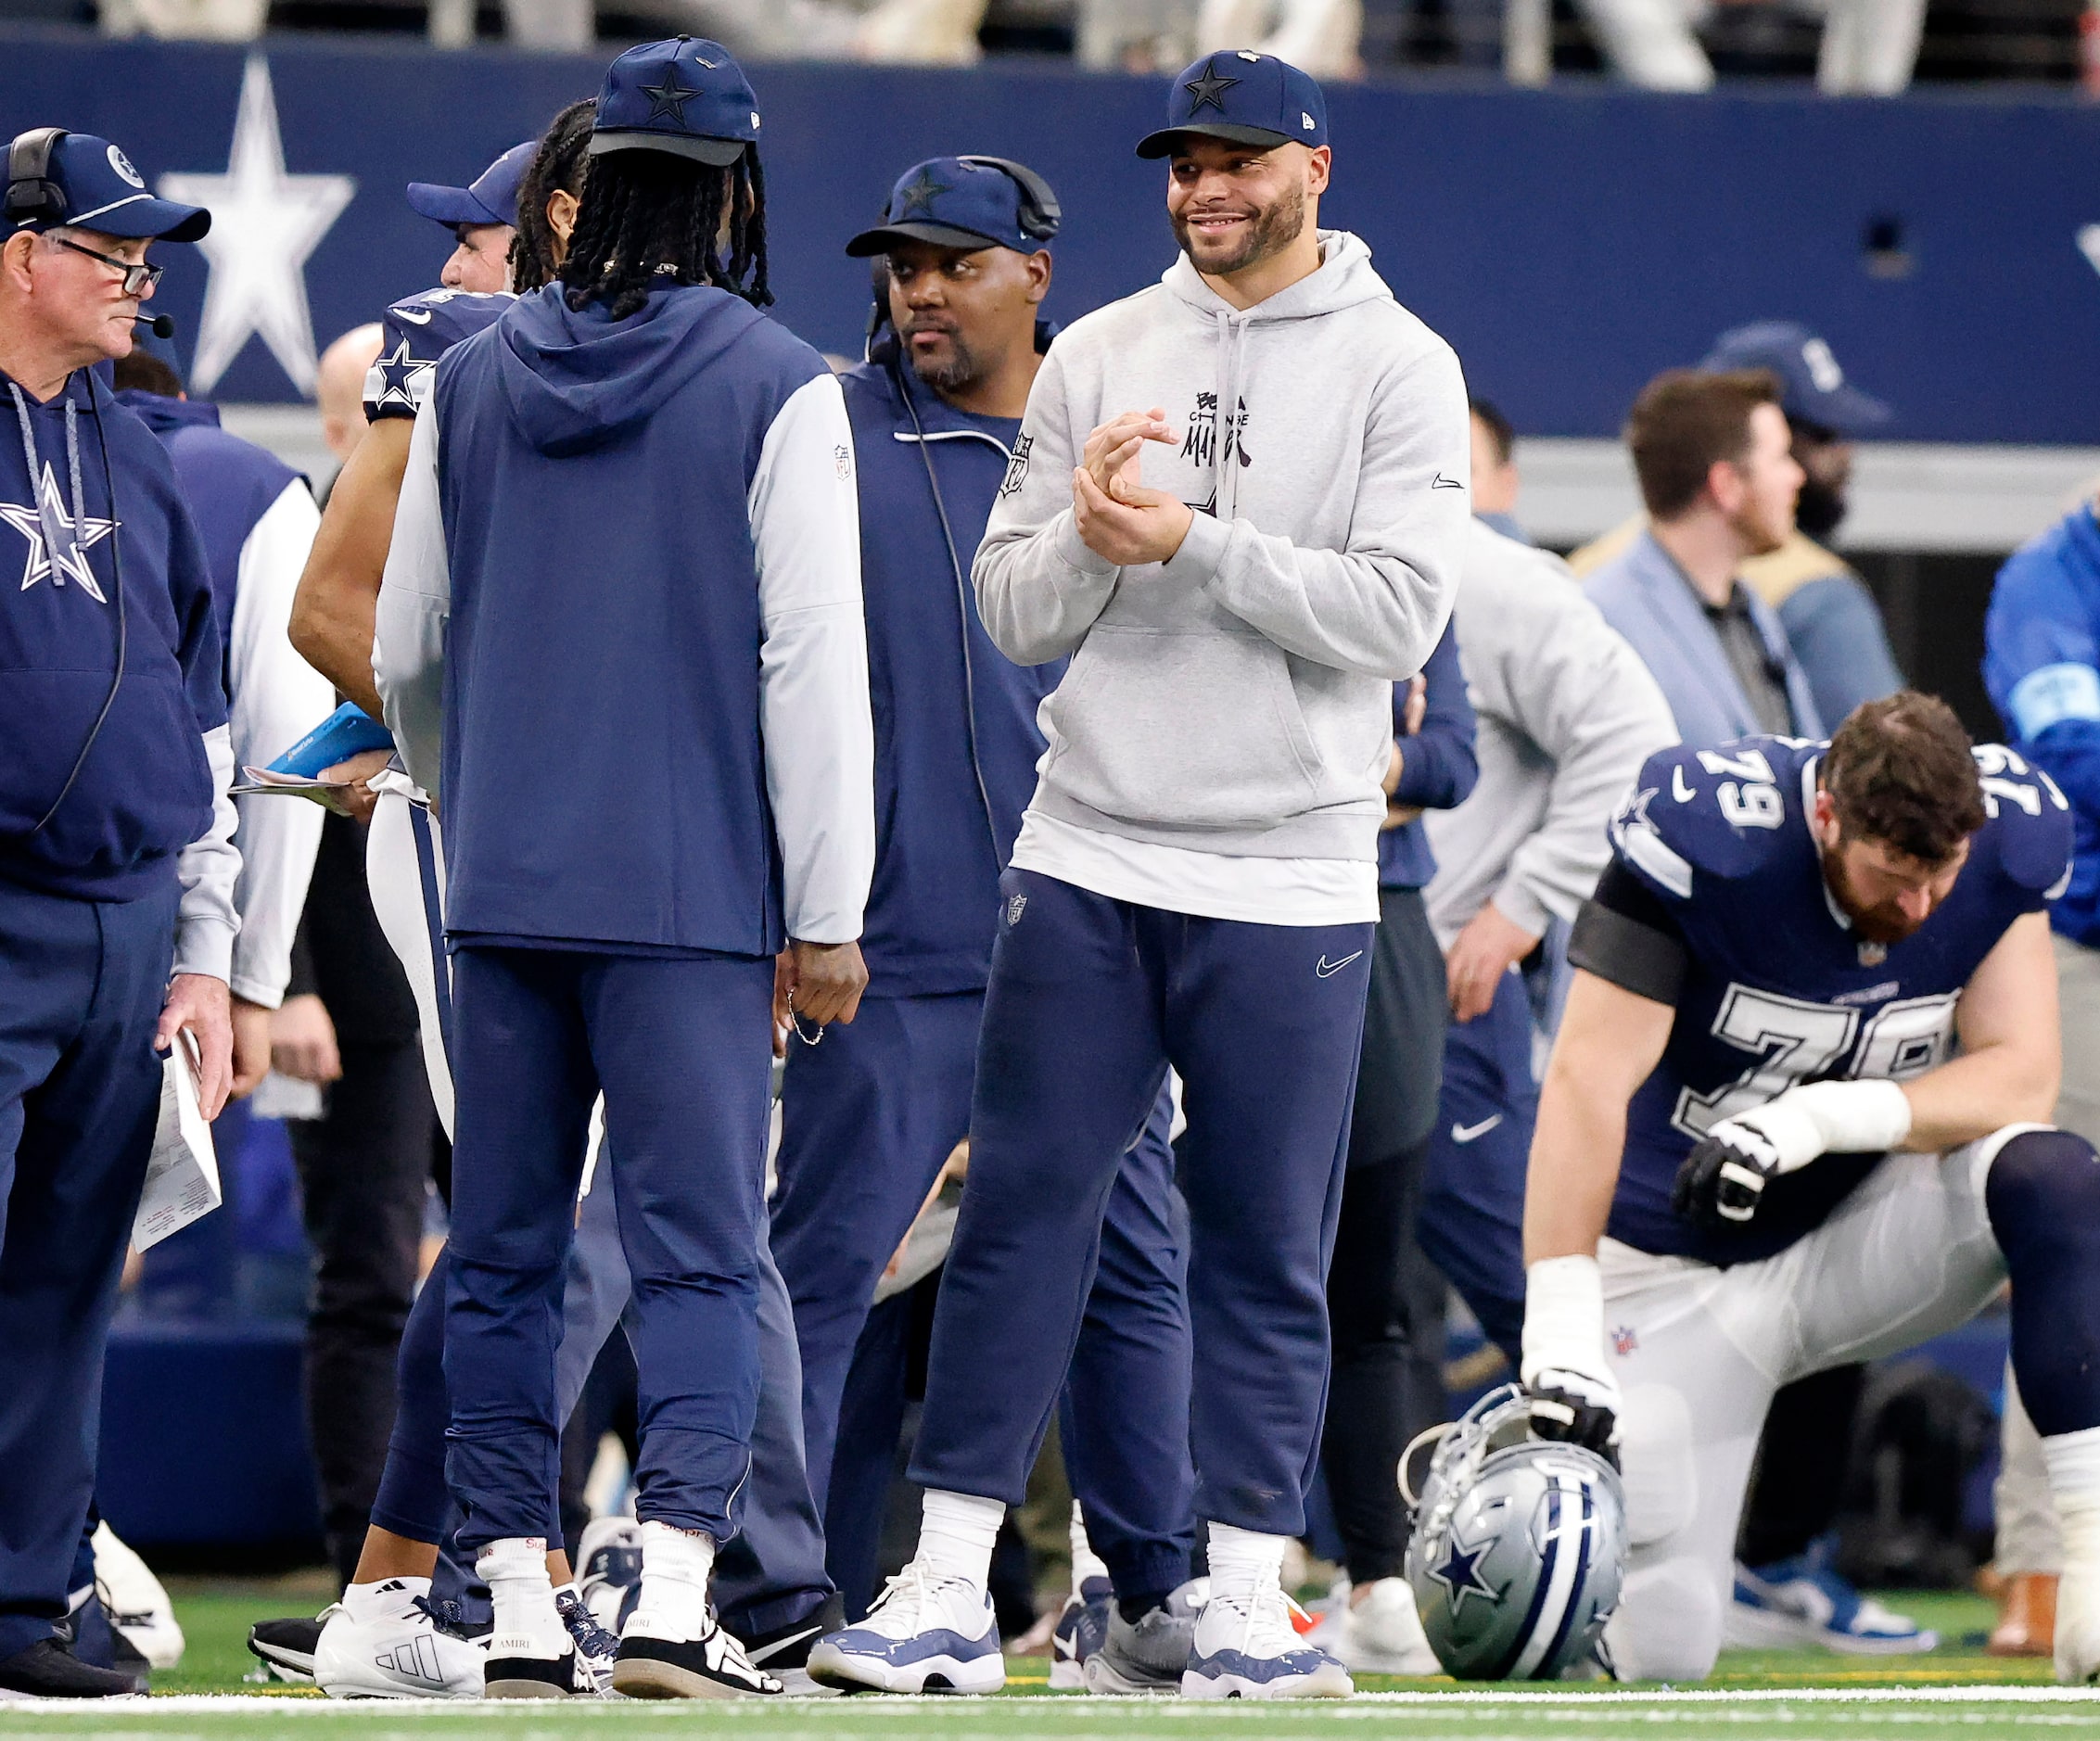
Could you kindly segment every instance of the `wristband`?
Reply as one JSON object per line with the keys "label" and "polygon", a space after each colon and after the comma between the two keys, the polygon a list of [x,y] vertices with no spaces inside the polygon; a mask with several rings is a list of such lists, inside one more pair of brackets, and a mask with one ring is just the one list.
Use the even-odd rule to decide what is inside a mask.
{"label": "wristband", "polygon": [[1572,1254],[1537,1261],[1527,1268],[1525,1313],[1521,1335],[1521,1377],[1529,1385],[1542,1370],[1556,1369],[1589,1377],[1606,1373],[1601,1273],[1595,1256]]}
{"label": "wristband", "polygon": [[1814,1083],[1790,1088],[1767,1104],[1723,1123],[1747,1126],[1765,1137],[1777,1157],[1773,1170],[1780,1175],[1794,1171],[1826,1152],[1873,1152],[1896,1149],[1909,1134],[1913,1117],[1910,1103],[1901,1086],[1893,1081],[1878,1080]]}

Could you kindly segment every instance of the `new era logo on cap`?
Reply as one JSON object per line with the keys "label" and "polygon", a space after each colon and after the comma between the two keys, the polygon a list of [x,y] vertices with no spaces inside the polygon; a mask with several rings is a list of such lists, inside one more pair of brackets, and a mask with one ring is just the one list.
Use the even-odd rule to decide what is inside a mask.
{"label": "new era logo on cap", "polygon": [[1293,140],[1315,148],[1328,144],[1327,112],[1321,88],[1308,74],[1284,61],[1249,50],[1209,55],[1183,70],[1169,88],[1166,124],[1139,142],[1136,154],[1146,159],[1169,156],[1182,134],[1196,134],[1269,148]]}
{"label": "new era logo on cap", "polygon": [[653,149],[722,168],[734,163],[759,136],[760,120],[757,99],[741,68],[719,43],[681,37],[643,44],[623,53],[611,64],[600,95],[590,149],[592,156],[630,149]]}

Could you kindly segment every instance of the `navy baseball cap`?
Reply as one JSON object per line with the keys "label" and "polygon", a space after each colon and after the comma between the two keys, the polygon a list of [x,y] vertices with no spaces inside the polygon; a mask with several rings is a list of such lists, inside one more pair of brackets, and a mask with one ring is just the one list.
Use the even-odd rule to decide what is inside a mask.
{"label": "navy baseball cap", "polygon": [[912,240],[973,250],[1000,245],[1025,254],[1047,248],[1058,229],[1060,213],[1046,183],[1040,192],[1050,199],[1048,206],[1016,176],[984,158],[953,157],[931,159],[908,170],[894,185],[880,225],[856,235],[845,247],[848,257],[866,258],[886,253],[900,241]]}
{"label": "navy baseball cap", "polygon": [[[145,181],[121,150],[105,138],[83,133],[63,133],[52,146],[40,194],[34,183],[21,187],[10,181],[7,206],[13,228],[41,231],[70,225],[116,237],[194,242],[208,233],[212,220],[209,210],[156,197],[146,190]],[[25,197],[37,202],[26,211],[19,202]]]}
{"label": "navy baseball cap", "polygon": [[499,223],[515,226],[519,188],[538,149],[538,140],[529,140],[506,150],[466,187],[417,182],[407,184],[406,201],[416,213],[450,228],[475,227]]}
{"label": "navy baseball cap", "polygon": [[1779,376],[1783,384],[1782,408],[1788,416],[1852,438],[1888,424],[1892,414],[1888,405],[1851,386],[1826,340],[1798,323],[1767,320],[1735,328],[1719,336],[1700,368],[1710,371],[1765,368]]}
{"label": "navy baseball cap", "polygon": [[758,137],[760,120],[757,98],[742,69],[719,43],[683,36],[629,48],[611,63],[599,98],[589,152],[593,156],[631,149],[652,149],[721,168],[733,164]]}
{"label": "navy baseball cap", "polygon": [[1193,133],[1268,148],[1292,140],[1313,148],[1329,144],[1327,110],[1320,86],[1308,74],[1275,57],[1244,49],[1215,52],[1192,64],[1178,75],[1170,89],[1166,126],[1145,136],[1135,148],[1139,157],[1152,159],[1171,155],[1178,135]]}

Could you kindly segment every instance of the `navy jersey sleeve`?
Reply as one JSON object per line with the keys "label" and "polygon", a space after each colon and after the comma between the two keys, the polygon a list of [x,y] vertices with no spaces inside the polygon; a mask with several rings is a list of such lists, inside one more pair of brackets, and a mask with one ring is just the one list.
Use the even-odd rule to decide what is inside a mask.
{"label": "navy jersey sleeve", "polygon": [[[1425,665],[1425,712],[1419,732],[1401,740],[1404,768],[1393,799],[1397,804],[1442,809],[1455,807],[1465,800],[1476,782],[1478,770],[1475,752],[1476,718],[1468,693],[1454,630],[1449,624]],[[1407,685],[1394,685],[1395,735],[1399,736]]]}
{"label": "navy jersey sleeve", "polygon": [[363,397],[364,413],[369,422],[392,417],[413,418],[430,394],[437,362],[454,344],[490,324],[515,299],[506,294],[479,294],[439,288],[401,300],[388,309],[383,316],[381,352],[367,373]]}
{"label": "navy jersey sleeve", "polygon": [[2011,886],[2013,906],[2019,913],[2037,911],[2062,894],[2070,875],[2074,829],[2068,801],[2047,771],[2001,744],[1981,744],[1974,748],[1988,817],[1986,828],[1999,876]]}
{"label": "navy jersey sleeve", "polygon": [[1758,736],[1705,750],[1676,745],[1650,756],[1609,826],[1615,859],[1668,902],[1688,903],[1700,882],[1733,883],[1751,873],[1770,854],[1788,816],[1789,789],[1799,778],[1801,743]]}

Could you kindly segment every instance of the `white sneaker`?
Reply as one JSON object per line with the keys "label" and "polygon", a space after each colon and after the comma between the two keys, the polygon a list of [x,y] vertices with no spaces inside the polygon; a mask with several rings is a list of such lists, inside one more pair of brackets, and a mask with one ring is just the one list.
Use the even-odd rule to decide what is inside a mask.
{"label": "white sneaker", "polygon": [[167,1591],[136,1553],[102,1520],[92,1537],[95,1581],[110,1624],[126,1637],[156,1671],[172,1669],[179,1664],[186,1645]]}
{"label": "white sneaker", "polygon": [[440,1628],[426,1606],[429,1580],[396,1578],[370,1589],[355,1585],[327,1615],[312,1657],[314,1681],[334,1698],[478,1698],[484,1696],[484,1651],[474,1643]]}
{"label": "white sneaker", "polygon": [[807,1668],[820,1685],[900,1693],[946,1692],[986,1694],[999,1691],[1005,1684],[1002,1651],[990,1597],[964,1577],[932,1578],[916,1558],[888,1582],[884,1594],[861,1622],[828,1635],[813,1646]]}
{"label": "white sneaker", "polygon": [[1197,1618],[1189,1665],[1182,1677],[1181,1690],[1186,1697],[1268,1699],[1353,1697],[1355,1688],[1345,1668],[1324,1649],[1305,1642],[1292,1623],[1292,1604],[1279,1584],[1250,1593],[1221,1591],[1215,1585]]}
{"label": "white sneaker", "polygon": [[1372,1582],[1360,1603],[1344,1597],[1340,1611],[1340,1658],[1353,1672],[1411,1676],[1432,1676],[1443,1671],[1424,1633],[1410,1583],[1402,1577],[1389,1577]]}
{"label": "white sneaker", "polygon": [[617,1636],[634,1610],[641,1592],[643,1534],[639,1521],[628,1516],[610,1516],[595,1519],[585,1529],[578,1546],[578,1587],[583,1602],[597,1624]]}

